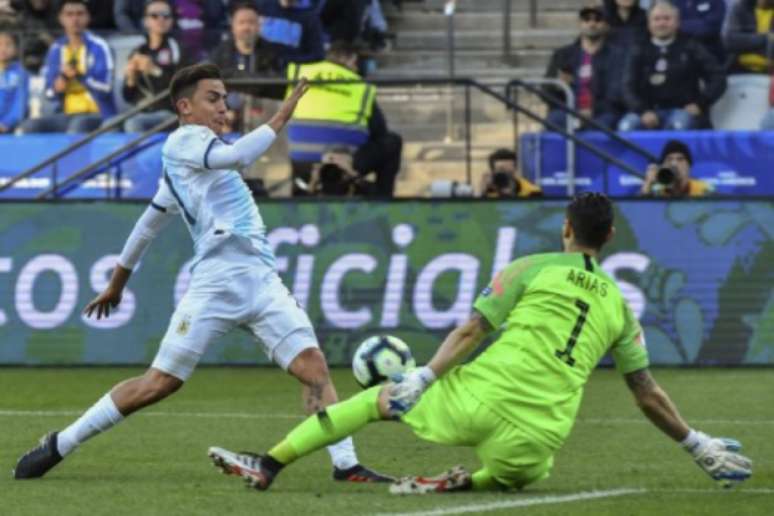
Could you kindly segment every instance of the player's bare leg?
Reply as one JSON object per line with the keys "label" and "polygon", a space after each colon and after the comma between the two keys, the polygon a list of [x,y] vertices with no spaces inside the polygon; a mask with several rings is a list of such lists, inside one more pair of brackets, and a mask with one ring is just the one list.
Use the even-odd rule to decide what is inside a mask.
{"label": "player's bare leg", "polygon": [[[308,415],[317,414],[317,418],[322,422],[327,421],[329,416],[325,408],[337,403],[338,397],[330,376],[324,356],[318,348],[308,348],[300,353],[290,364],[288,371],[303,384],[302,393],[304,408]],[[276,475],[285,465],[270,455],[259,456],[253,453],[245,452],[235,453],[219,447],[213,447],[207,452],[214,464],[225,473],[243,477],[249,486],[261,490],[267,489]],[[334,440],[329,441],[328,450],[334,464],[334,479],[355,482],[390,482],[394,479],[375,472],[358,463],[351,437],[345,437],[348,433],[343,433]]]}
{"label": "player's bare leg", "polygon": [[39,445],[20,458],[14,470],[14,477],[18,479],[37,478],[41,477],[84,442],[92,437],[113,427],[130,414],[164,399],[179,389],[184,384],[182,380],[154,368],[149,368],[144,375],[123,381],[102,397],[80,417],[61,432],[51,432],[42,438]]}

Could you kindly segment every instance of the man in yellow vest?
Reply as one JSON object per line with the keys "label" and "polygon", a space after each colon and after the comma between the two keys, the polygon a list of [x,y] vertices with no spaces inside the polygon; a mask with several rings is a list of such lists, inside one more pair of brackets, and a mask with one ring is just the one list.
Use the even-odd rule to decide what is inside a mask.
{"label": "man in yellow vest", "polygon": [[[376,87],[365,82],[357,72],[358,51],[353,45],[343,42],[333,42],[323,61],[302,64],[290,63],[287,69],[288,80],[296,80],[303,76],[312,81],[308,92],[299,103],[293,117],[288,125],[288,135],[294,179],[298,178],[308,183],[311,170],[314,164],[320,162],[323,152],[333,146],[346,146],[353,152],[353,167],[360,174],[377,173],[373,194],[380,197],[392,197],[395,179],[400,168],[402,145],[402,140],[399,135],[388,130],[385,118],[376,101]],[[314,84],[314,81],[351,81],[325,84]],[[298,189],[294,180],[294,194],[301,195],[303,190]]]}
{"label": "man in yellow vest", "polygon": [[703,197],[713,193],[713,186],[707,182],[691,178],[691,167],[693,162],[690,150],[683,142],[676,140],[670,140],[665,145],[662,150],[659,164],[652,164],[648,167],[645,180],[641,189],[641,194],[662,197],[676,198],[697,197]]}

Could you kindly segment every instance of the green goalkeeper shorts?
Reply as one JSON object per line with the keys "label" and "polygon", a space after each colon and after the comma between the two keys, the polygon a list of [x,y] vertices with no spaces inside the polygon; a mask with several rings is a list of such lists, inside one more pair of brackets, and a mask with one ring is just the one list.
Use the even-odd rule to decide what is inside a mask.
{"label": "green goalkeeper shorts", "polygon": [[483,466],[496,481],[507,487],[521,487],[548,477],[553,464],[553,451],[541,444],[510,422],[506,421],[474,397],[462,384],[455,370],[435,382],[422,396],[416,406],[401,418],[403,422],[410,426],[415,434],[422,439],[440,444],[474,447]]}

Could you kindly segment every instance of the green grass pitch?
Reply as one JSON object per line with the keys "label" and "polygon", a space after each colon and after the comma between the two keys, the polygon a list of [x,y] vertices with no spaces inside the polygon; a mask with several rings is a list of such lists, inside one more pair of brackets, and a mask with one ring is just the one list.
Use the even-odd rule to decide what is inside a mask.
{"label": "green grass pitch", "polygon": [[[565,447],[558,453],[552,477],[521,492],[397,497],[388,494],[384,485],[359,485],[333,482],[327,453],[322,451],[287,468],[267,493],[247,490],[238,478],[219,475],[205,456],[208,445],[262,451],[279,439],[301,418],[300,389],[294,380],[278,370],[266,368],[204,368],[197,371],[188,385],[167,401],[136,414],[106,434],[93,439],[41,480],[15,481],[9,476],[16,459],[49,429],[60,429],[115,383],[141,369],[0,369],[0,515],[180,515],[227,514],[356,515],[381,513],[424,514],[647,515],[774,515],[774,369],[655,370],[655,378],[666,388],[692,425],[709,433],[740,438],[754,463],[754,477],[739,489],[723,490],[713,484],[691,461],[688,455],[644,420],[632,402],[623,381],[611,370],[596,371],[589,383],[578,421]],[[420,441],[398,423],[372,424],[354,438],[363,463],[389,474],[435,474],[458,462],[472,469],[478,464],[471,449],[442,447]],[[347,396],[358,390],[349,371],[341,369],[333,372],[340,394]],[[591,493],[598,498],[581,499]]]}

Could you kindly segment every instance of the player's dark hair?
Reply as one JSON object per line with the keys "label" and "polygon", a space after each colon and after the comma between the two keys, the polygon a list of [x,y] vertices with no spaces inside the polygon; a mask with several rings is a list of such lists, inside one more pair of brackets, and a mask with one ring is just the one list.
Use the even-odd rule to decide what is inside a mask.
{"label": "player's dark hair", "polygon": [[66,5],[72,4],[81,5],[88,9],[88,1],[86,0],[60,0],[59,5],[58,3],[57,13],[61,13],[61,12]]}
{"label": "player's dark hair", "polygon": [[175,73],[170,82],[170,99],[174,110],[177,112],[177,101],[183,98],[190,98],[196,88],[197,83],[202,80],[209,79],[214,79],[223,80],[220,69],[217,65],[209,63],[199,63],[182,68]]}
{"label": "player's dark hair", "polygon": [[573,230],[576,243],[580,245],[598,250],[604,245],[613,226],[614,215],[612,203],[606,195],[594,192],[585,192],[575,196],[566,209],[567,218]]}
{"label": "player's dark hair", "polygon": [[490,172],[494,170],[494,165],[496,161],[506,160],[515,161],[517,160],[517,154],[512,150],[504,148],[500,148],[491,153],[488,158]]}

